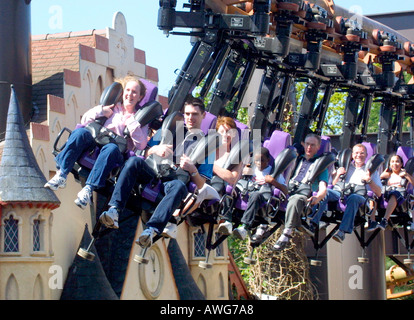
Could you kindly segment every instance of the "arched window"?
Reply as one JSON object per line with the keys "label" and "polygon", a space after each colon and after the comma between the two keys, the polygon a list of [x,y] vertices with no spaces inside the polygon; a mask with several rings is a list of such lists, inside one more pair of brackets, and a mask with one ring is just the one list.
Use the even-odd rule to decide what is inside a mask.
{"label": "arched window", "polygon": [[45,220],[40,213],[36,213],[30,220],[30,221],[32,232],[31,231],[32,235],[31,234],[32,240],[32,252],[35,253],[44,252],[45,250],[45,243],[44,245],[45,237]]}
{"label": "arched window", "polygon": [[3,252],[19,252],[19,220],[14,218],[12,214],[8,217],[8,218],[4,219],[3,226],[4,242]]}
{"label": "arched window", "polygon": [[206,237],[205,239],[205,235],[200,229],[192,235],[194,235],[194,256],[195,258],[200,257],[205,257],[206,255],[205,249],[206,249],[205,245]]}
{"label": "arched window", "polygon": [[40,229],[41,221],[38,219],[37,219],[33,221],[33,251],[41,251],[41,233]]}

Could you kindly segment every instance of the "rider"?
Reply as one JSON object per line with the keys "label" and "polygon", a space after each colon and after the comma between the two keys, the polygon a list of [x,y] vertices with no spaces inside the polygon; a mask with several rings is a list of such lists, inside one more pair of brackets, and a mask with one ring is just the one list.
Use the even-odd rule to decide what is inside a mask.
{"label": "rider", "polygon": [[[83,116],[80,123],[85,126],[99,118],[107,117],[104,126],[123,137],[124,128],[128,128],[131,136],[127,138],[129,150],[144,150],[147,144],[148,126],[141,127],[139,123],[135,120],[133,116],[137,110],[138,104],[145,95],[145,87],[141,81],[137,78],[132,76],[128,76],[123,79],[118,80],[123,84],[123,102],[115,105],[104,106],[99,105],[87,111]],[[87,150],[92,150],[96,145],[95,141],[90,132],[83,127],[73,130],[63,149],[55,158],[57,169],[56,175],[43,186],[55,190],[66,187],[67,176],[72,169],[78,158]],[[83,209],[90,203],[93,190],[105,186],[105,182],[112,170],[118,165],[122,165],[124,161],[124,156],[115,143],[108,143],[102,147],[94,165],[86,181],[86,185],[78,194],[75,203]]]}
{"label": "rider", "polygon": [[[372,190],[377,197],[381,197],[381,184],[380,177],[377,171],[371,176],[370,172],[364,168],[367,155],[367,148],[362,144],[356,144],[352,150],[353,163],[350,164],[348,171],[343,167],[338,168],[338,169],[332,183],[335,186],[338,182],[341,176],[345,175],[344,181],[346,186],[353,183],[357,188],[363,186],[363,195],[353,192],[346,198],[346,208],[338,231],[334,234],[333,239],[340,243],[344,241],[345,237],[345,233],[352,233],[354,225],[354,220],[360,206],[368,200],[365,195],[367,190]],[[338,187],[334,187],[334,189],[330,191],[332,195],[338,202],[341,196],[341,191]]]}
{"label": "rider", "polygon": [[283,250],[289,242],[289,240],[292,236],[294,228],[301,228],[301,221],[300,217],[305,208],[307,203],[314,205],[318,204],[326,195],[329,175],[327,168],[318,176],[312,187],[312,191],[317,191],[316,196],[308,197],[308,194],[301,194],[301,186],[305,181],[306,178],[313,167],[312,165],[318,157],[317,153],[321,145],[321,136],[311,133],[306,136],[304,143],[304,154],[298,157],[293,175],[289,182],[289,190],[290,188],[289,198],[286,210],[285,223],[285,227],[282,234],[277,241],[273,248],[275,250]]}
{"label": "rider", "polygon": [[[256,151],[254,157],[255,170],[253,177],[255,184],[259,187],[267,183],[279,189],[284,193],[287,194],[288,190],[285,184],[284,176],[280,175],[274,179],[270,174],[273,167],[269,164],[271,157],[268,148],[262,147]],[[252,227],[254,221],[258,211],[261,206],[266,200],[264,195],[259,189],[249,193],[249,197],[247,207],[243,214],[241,221],[242,225],[233,230],[233,235],[242,240],[244,240],[248,232]],[[268,226],[267,222],[259,225],[256,231],[256,234],[252,237],[257,238],[261,236],[267,231]]]}
{"label": "rider", "polygon": [[402,204],[404,200],[404,195],[406,190],[402,183],[402,179],[407,179],[410,183],[414,185],[414,179],[409,173],[404,170],[403,166],[403,162],[402,158],[398,155],[394,155],[390,158],[389,165],[380,176],[380,180],[386,180],[385,190],[384,195],[385,200],[387,200],[387,205],[386,209],[385,214],[380,223],[376,223],[374,215],[370,218],[370,222],[367,231],[372,231],[378,228],[383,230],[387,227],[389,218],[397,206]]}
{"label": "rider", "polygon": [[[109,202],[110,209],[102,213],[99,219],[105,225],[110,228],[118,228],[118,219],[119,215],[125,207],[126,203],[133,188],[136,183],[142,184],[146,184],[155,178],[155,173],[141,157],[130,157],[126,163],[119,176],[115,189]],[[147,227],[138,238],[137,243],[143,247],[148,247],[152,245],[152,240],[155,234],[161,234],[175,210],[188,193],[187,187],[184,182],[178,179],[162,182],[162,188],[165,195],[159,203],[151,217],[146,224]],[[189,97],[184,104],[184,119],[186,127],[188,131],[183,142],[185,153],[194,142],[198,141],[195,136],[202,137],[203,133],[200,129],[202,121],[205,116],[205,108],[203,103],[199,98]],[[207,179],[211,179],[212,173],[213,161],[215,154],[213,151],[205,162],[196,166],[187,155],[183,152],[179,160],[179,166],[189,173],[191,181],[196,185],[198,189],[202,188]],[[147,151],[147,156],[154,154],[162,158],[171,158],[175,151],[172,145],[162,144],[151,146]],[[177,150],[181,146],[177,146]]]}
{"label": "rider", "polygon": [[[222,143],[216,150],[216,156],[213,167],[213,175],[223,180],[227,184],[234,185],[238,180],[242,171],[243,163],[241,162],[236,165],[230,170],[223,168],[230,154],[230,150],[238,140],[238,135],[237,126],[233,118],[224,116],[220,116],[217,120],[216,127],[217,133],[220,134]],[[189,214],[196,210],[204,200],[220,199],[219,190],[214,189],[209,183],[205,183],[202,189],[198,190],[198,194],[193,205],[192,201],[187,207],[183,210]],[[232,227],[231,222],[229,228],[229,233],[231,233]]]}

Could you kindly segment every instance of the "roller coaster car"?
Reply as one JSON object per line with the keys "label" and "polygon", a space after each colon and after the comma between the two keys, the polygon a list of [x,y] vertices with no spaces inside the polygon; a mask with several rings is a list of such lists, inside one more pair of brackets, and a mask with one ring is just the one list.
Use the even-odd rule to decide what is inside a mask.
{"label": "roller coaster car", "polygon": [[[145,160],[153,168],[155,179],[151,182],[144,186],[138,186],[139,194],[142,205],[142,212],[141,216],[143,223],[147,222],[154,211],[157,205],[161,200],[163,195],[160,191],[161,184],[164,179],[178,179],[182,181],[187,185],[190,196],[183,201],[179,209],[182,210],[191,198],[195,199],[197,195],[197,189],[194,183],[191,182],[189,173],[171,163],[156,163],[155,158],[149,157]],[[190,153],[189,157],[195,165],[203,163],[208,156],[218,148],[221,142],[221,136],[217,133],[212,133],[200,139]],[[168,129],[179,126],[182,121],[177,121],[180,117],[174,112],[168,117],[172,116],[172,120],[166,118],[167,124],[170,125]],[[148,259],[144,258],[148,248],[144,248],[139,255],[135,255],[134,260],[139,263],[148,263]],[[172,138],[170,134],[162,136],[166,138],[160,141],[164,143]],[[153,243],[162,237],[162,235],[156,235],[153,240]],[[165,169],[164,165],[169,166],[169,174]],[[185,220],[180,218],[177,224],[181,223]],[[181,218],[186,213],[181,213],[180,216]],[[171,132],[176,131],[167,130]],[[167,125],[164,129],[168,127]]]}
{"label": "roller coaster car", "polygon": [[[184,118],[182,114],[178,112],[176,112],[165,118],[160,129],[156,132],[152,138],[157,141],[159,140],[165,144],[174,144],[176,133],[184,129]],[[87,248],[80,248],[78,251],[78,255],[88,260],[94,260],[94,255],[91,251],[92,246],[96,240],[112,230],[106,228],[102,230],[102,225],[99,218],[92,232],[92,239]],[[160,177],[164,175],[164,171],[171,167],[167,164],[167,168],[162,164],[153,159],[155,155],[147,158],[147,162],[158,175],[156,181],[158,181]],[[153,202],[160,201],[161,197],[159,190],[161,184],[156,184],[147,189],[145,195]],[[125,207],[135,212],[135,203],[141,199],[138,185],[133,191]],[[145,115],[146,111],[142,114]]]}
{"label": "roller coaster car", "polygon": [[[404,197],[404,201],[400,204],[399,204],[391,215],[389,221],[389,227],[391,227],[393,235],[403,243],[408,253],[408,258],[404,260],[404,264],[410,265],[414,264],[414,259],[411,258],[411,252],[414,247],[414,240],[410,239],[408,229],[412,221],[412,215],[414,211],[414,201],[413,186],[409,183],[407,179],[402,179],[401,184],[402,188],[396,188]],[[379,219],[385,215],[385,210],[387,207],[387,201],[384,197],[384,191],[390,191],[392,187],[388,187],[384,184],[383,189],[383,196],[378,201],[377,211]],[[414,175],[414,157],[412,157],[406,161],[404,167],[407,173]],[[402,229],[402,236],[399,230]],[[413,231],[412,227],[410,231]]]}

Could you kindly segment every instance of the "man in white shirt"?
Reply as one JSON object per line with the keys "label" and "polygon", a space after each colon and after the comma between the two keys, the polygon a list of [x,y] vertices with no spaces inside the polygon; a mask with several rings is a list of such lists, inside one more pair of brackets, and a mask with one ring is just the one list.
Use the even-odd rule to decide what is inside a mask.
{"label": "man in white shirt", "polygon": [[[341,176],[345,175],[344,181],[346,186],[353,184],[357,186],[365,186],[366,191],[371,190],[377,197],[381,197],[381,181],[378,172],[376,171],[371,175],[369,171],[365,167],[365,163],[367,155],[367,148],[362,144],[358,144],[353,147],[352,153],[353,163],[350,164],[348,171],[346,171],[344,167],[339,167],[332,183],[334,186],[338,183]],[[340,243],[345,240],[345,233],[352,233],[354,226],[354,220],[360,206],[367,202],[367,197],[363,195],[354,192],[346,197],[346,207],[339,229],[332,238]],[[341,189],[340,191],[337,185],[334,189],[329,191],[329,200],[335,199],[335,201],[339,201],[341,194]]]}

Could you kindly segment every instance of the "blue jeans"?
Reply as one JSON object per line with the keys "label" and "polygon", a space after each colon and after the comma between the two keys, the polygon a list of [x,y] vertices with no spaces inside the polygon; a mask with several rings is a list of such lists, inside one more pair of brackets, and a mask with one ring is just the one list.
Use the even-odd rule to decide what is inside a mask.
{"label": "blue jeans", "polygon": [[[131,192],[135,184],[147,184],[156,177],[155,173],[147,164],[144,159],[137,157],[131,157],[126,162],[119,176],[109,203],[110,206],[116,206],[120,211],[124,209]],[[188,192],[186,185],[181,180],[171,180],[163,183],[160,192],[163,192],[164,196],[157,206],[154,212],[146,225],[155,229],[155,230],[159,235],[161,233],[175,211],[186,196]]]}
{"label": "blue jeans", "polygon": [[340,230],[346,233],[352,233],[354,225],[354,221],[356,214],[358,211],[360,206],[364,204],[367,200],[366,198],[360,195],[356,194],[352,194],[349,196],[347,196],[346,203],[346,209],[345,209],[341,224],[340,223],[339,230]]}
{"label": "blue jeans", "polygon": [[340,192],[335,190],[329,189],[327,189],[327,193],[324,199],[319,203],[319,207],[317,211],[317,206],[313,206],[312,211],[311,218],[312,216],[311,222],[315,223],[316,225],[319,224],[321,218],[325,211],[327,210],[328,202],[337,202],[340,200],[340,196],[341,196]]}
{"label": "blue jeans", "polygon": [[[341,223],[338,229],[346,233],[352,233],[354,225],[354,220],[360,206],[366,202],[366,198],[360,195],[356,194],[352,194],[346,198],[346,206]],[[313,217],[311,221],[318,225],[324,212],[326,211],[328,202],[338,202],[341,196],[340,192],[336,190],[328,189],[327,195],[320,203],[319,210],[313,213]]]}
{"label": "blue jeans", "polygon": [[[96,145],[95,141],[89,131],[84,128],[77,128],[70,135],[63,150],[57,155],[55,159],[58,169],[66,176],[70,173],[75,163],[85,151],[92,150]],[[110,173],[115,167],[123,164],[124,158],[116,144],[110,143],[102,147],[94,165],[87,179],[86,184],[91,186],[94,188],[100,188],[105,186],[106,179],[108,178]]]}

